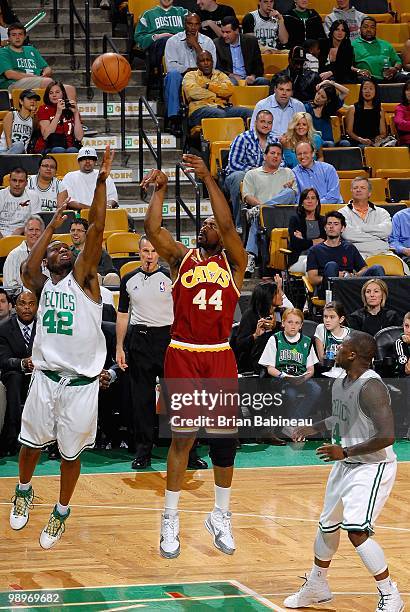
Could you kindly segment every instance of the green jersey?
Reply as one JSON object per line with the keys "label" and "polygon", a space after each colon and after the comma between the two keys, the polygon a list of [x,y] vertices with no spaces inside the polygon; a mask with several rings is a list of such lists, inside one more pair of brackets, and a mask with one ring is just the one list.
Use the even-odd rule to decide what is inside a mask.
{"label": "green jersey", "polygon": [[0,51],[0,88],[4,89],[16,82],[15,80],[7,79],[4,74],[7,71],[11,70],[25,73],[28,75],[33,75],[40,76],[44,68],[49,66],[36,48],[30,45],[22,46],[21,52],[17,52],[8,47],[3,47]]}
{"label": "green jersey", "polygon": [[311,339],[307,336],[301,335],[298,341],[294,342],[289,341],[285,336],[283,332],[279,332],[274,335],[276,346],[276,355],[275,368],[290,375],[301,375],[305,373],[307,369],[307,362],[312,343]]}
{"label": "green jersey", "polygon": [[139,21],[135,30],[134,38],[137,46],[143,49],[147,49],[154,41],[153,35],[166,33],[175,34],[184,30],[184,17],[188,14],[188,10],[182,7],[172,6],[168,9],[158,6],[144,12]]}

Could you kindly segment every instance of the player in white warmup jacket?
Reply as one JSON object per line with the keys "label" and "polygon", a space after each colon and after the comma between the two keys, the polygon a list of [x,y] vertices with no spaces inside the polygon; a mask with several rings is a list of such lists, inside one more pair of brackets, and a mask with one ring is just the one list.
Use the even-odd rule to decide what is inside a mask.
{"label": "player in white warmup jacket", "polygon": [[[69,503],[79,477],[81,465],[79,456],[84,449],[94,446],[97,423],[99,376],[103,368],[106,355],[106,343],[101,329],[102,303],[97,275],[97,266],[101,256],[106,210],[106,181],[111,169],[112,156],[107,146],[99,173],[89,217],[89,228],[84,248],[73,264],[73,254],[66,243],[56,240],[50,242],[55,231],[63,222],[68,201],[58,206],[52,220],[32,249],[22,269],[22,278],[25,286],[37,295],[39,302],[36,337],[33,344],[32,364],[34,371],[29,392],[22,416],[22,424],[19,440],[22,444],[19,460],[19,479],[10,515],[10,526],[16,530],[22,529],[27,523],[34,496],[31,479],[42,448],[56,440],[62,457],[61,466],[60,497],[51,514],[48,523],[40,534],[40,545],[48,550],[62,537],[70,511]],[[41,263],[46,258],[51,279],[41,272]]]}
{"label": "player in white warmup jacket", "polygon": [[332,416],[309,427],[301,427],[294,430],[293,441],[300,441],[315,433],[332,430],[332,444],[323,444],[316,452],[325,462],[335,461],[328,479],[323,508],[314,545],[314,565],[301,590],[285,599],[284,605],[289,608],[299,608],[332,600],[332,595],[327,580],[327,570],[339,546],[340,529],[347,531],[350,540],[366,568],[374,576],[380,597],[376,612],[400,612],[405,608],[396,584],[391,581],[383,550],[371,536],[374,532],[374,524],[388,498],[394,484],[397,467],[396,456],[392,447],[394,439],[394,424],[389,392],[379,375],[370,368],[376,353],[376,343],[373,337],[361,332],[354,332],[341,344],[335,363],[347,372],[336,379],[332,388]]}

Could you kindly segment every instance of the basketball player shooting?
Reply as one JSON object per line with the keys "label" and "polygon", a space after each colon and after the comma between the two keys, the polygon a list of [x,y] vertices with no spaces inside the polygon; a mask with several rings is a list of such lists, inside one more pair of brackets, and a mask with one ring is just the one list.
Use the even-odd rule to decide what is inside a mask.
{"label": "basketball player shooting", "polygon": [[[110,173],[113,155],[107,145],[100,169],[89,215],[89,226],[84,248],[73,264],[73,256],[66,243],[51,238],[63,221],[68,199],[58,207],[51,221],[33,248],[22,268],[23,285],[37,295],[39,305],[32,359],[34,370],[28,396],[22,414],[22,424],[19,439],[22,445],[19,458],[19,478],[10,515],[10,526],[18,531],[27,524],[34,497],[31,479],[42,449],[56,440],[62,457],[61,464],[60,496],[40,537],[40,546],[50,549],[61,537],[65,529],[65,523],[70,513],[69,504],[80,473],[80,454],[86,448],[94,446],[97,423],[99,376],[104,364],[106,353],[106,343],[101,329],[102,305],[97,274],[97,268],[101,255],[106,212],[106,180]],[[45,258],[51,278],[42,274],[41,265]]]}
{"label": "basketball player shooting", "polygon": [[336,379],[332,388],[332,416],[309,427],[300,427],[295,430],[293,439],[296,443],[316,433],[332,430],[332,444],[323,444],[316,452],[325,462],[336,461],[330,473],[325,494],[324,504],[314,545],[314,565],[301,590],[285,599],[284,605],[289,608],[303,608],[313,604],[330,601],[333,597],[327,581],[327,570],[338,548],[340,539],[340,529],[347,531],[349,539],[367,569],[374,578],[380,597],[376,612],[400,612],[405,608],[396,584],[391,581],[387,564],[382,548],[370,537],[374,532],[374,524],[389,496],[394,483],[397,469],[396,456],[392,447],[394,440],[394,424],[389,392],[379,375],[370,368],[376,353],[376,342],[372,336],[359,332],[354,332],[342,343],[336,358],[336,364],[346,370],[345,374]]}
{"label": "basketball player shooting", "polygon": [[[163,204],[167,188],[167,176],[158,170],[151,171],[143,180],[141,184],[144,189],[153,184],[154,188],[145,220],[145,233],[159,254],[169,263],[173,280],[174,322],[171,329],[171,342],[167,350],[164,367],[164,379],[237,379],[236,361],[228,341],[232,327],[234,311],[239,297],[247,262],[247,257],[233,223],[229,206],[202,159],[193,155],[184,155],[183,161],[205,185],[208,191],[214,216],[205,220],[199,233],[197,249],[187,249],[181,242],[176,242],[169,232],[161,226]],[[180,552],[178,504],[189,453],[197,434],[198,427],[179,427],[172,425],[172,440],[168,455],[167,468],[167,484],[165,494],[165,509],[161,520],[160,553],[165,558],[176,558]],[[235,546],[231,528],[231,515],[229,508],[234,461],[236,452],[236,439],[222,435],[209,438],[210,454],[213,465],[215,485],[215,507],[205,520],[205,526],[213,537],[214,545],[225,554],[233,554]]]}

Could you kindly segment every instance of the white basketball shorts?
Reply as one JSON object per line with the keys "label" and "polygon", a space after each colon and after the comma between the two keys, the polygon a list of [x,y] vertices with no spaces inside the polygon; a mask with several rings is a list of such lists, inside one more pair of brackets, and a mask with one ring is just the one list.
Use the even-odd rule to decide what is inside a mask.
{"label": "white basketball shorts", "polygon": [[98,377],[92,382],[72,387],[68,378],[63,378],[58,382],[52,380],[40,370],[36,370],[33,374],[28,396],[22,414],[22,424],[19,440],[23,445],[40,449],[57,440],[60,453],[65,460],[75,460],[85,448],[94,447],[97,427],[99,381]]}

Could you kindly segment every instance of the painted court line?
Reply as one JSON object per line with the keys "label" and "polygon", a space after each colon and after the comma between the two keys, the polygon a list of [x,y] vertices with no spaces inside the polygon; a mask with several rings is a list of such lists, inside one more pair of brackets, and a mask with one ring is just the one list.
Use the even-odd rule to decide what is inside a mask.
{"label": "painted court line", "polygon": [[267,607],[276,611],[277,612],[286,612],[284,609],[274,604],[263,596],[259,594],[252,589],[235,580],[228,581],[239,589],[247,593],[255,599]]}

